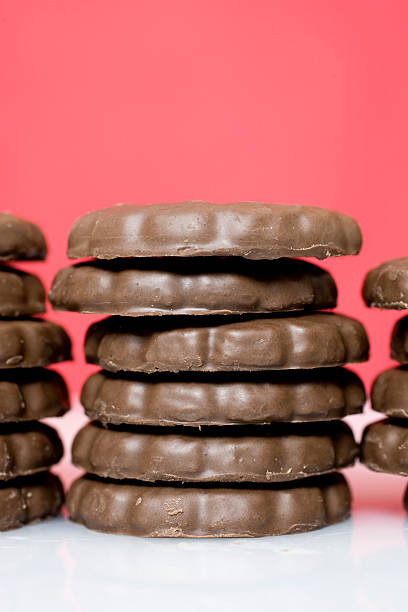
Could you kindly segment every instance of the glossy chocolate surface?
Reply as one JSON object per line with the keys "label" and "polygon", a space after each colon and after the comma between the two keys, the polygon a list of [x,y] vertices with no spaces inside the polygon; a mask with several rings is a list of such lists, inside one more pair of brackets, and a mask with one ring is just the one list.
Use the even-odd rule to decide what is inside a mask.
{"label": "glossy chocolate surface", "polygon": [[98,531],[146,537],[254,537],[302,532],[321,528],[348,518],[350,511],[350,492],[344,477],[339,474],[280,485],[201,485],[184,484],[180,486],[133,483],[126,481],[109,481],[87,476],[75,481],[67,496],[67,507],[71,520]]}
{"label": "glossy chocolate surface", "polygon": [[361,460],[366,466],[375,471],[397,474],[404,476],[408,476],[408,422],[403,420],[385,419],[368,425],[364,431],[361,449]]}
{"label": "glossy chocolate surface", "polygon": [[41,368],[23,369],[0,370],[0,423],[27,421],[61,416],[66,413],[69,408],[68,391],[64,380],[58,373],[51,370]]}
{"label": "glossy chocolate surface", "polygon": [[41,281],[37,276],[14,269],[9,266],[0,265],[0,316],[11,317],[17,317],[41,313],[45,312],[45,291]]}
{"label": "glossy chocolate surface", "polygon": [[72,451],[73,463],[87,472],[103,477],[118,479],[134,479],[147,481],[218,482],[285,482],[333,472],[353,464],[358,452],[351,429],[344,423],[339,421],[326,424],[300,424],[242,427],[205,427],[201,429],[185,427],[159,428],[135,427],[107,428],[95,422],[89,423],[79,431],[74,441]]}
{"label": "glossy chocolate surface", "polygon": [[402,364],[408,364],[408,316],[404,316],[396,322],[393,328],[391,339],[391,358],[397,361]]}
{"label": "glossy chocolate surface", "polygon": [[41,260],[45,259],[47,252],[47,248],[44,236],[40,228],[33,223],[15,216],[9,213],[4,212],[0,214],[0,260]]}
{"label": "glossy chocolate surface", "polygon": [[363,285],[363,297],[367,305],[371,307],[402,310],[408,308],[408,257],[390,260],[385,262],[368,272]]}
{"label": "glossy chocolate surface", "polygon": [[87,379],[81,392],[81,401],[88,416],[103,423],[163,426],[168,425],[222,425],[282,422],[325,421],[337,419],[361,412],[365,402],[364,386],[357,375],[345,368],[326,368],[312,370],[248,373],[227,373],[131,374],[115,374],[104,371],[97,372]]}
{"label": "glossy chocolate surface", "polygon": [[378,375],[373,384],[371,395],[371,406],[374,410],[395,418],[408,418],[408,369],[405,365],[400,367],[387,369]]}
{"label": "glossy chocolate surface", "polygon": [[220,205],[196,201],[145,206],[123,204],[89,213],[76,221],[69,234],[68,256],[72,258],[93,257],[108,259],[120,257],[141,257],[168,256],[185,257],[215,255],[244,257],[250,259],[274,259],[284,257],[315,257],[322,259],[332,256],[357,254],[361,247],[361,232],[356,222],[350,217],[335,211],[312,207],[245,202]]}
{"label": "glossy chocolate surface", "polygon": [[170,371],[243,371],[297,369],[340,366],[348,363],[365,361],[368,357],[368,340],[363,325],[354,319],[338,314],[315,313],[307,315],[252,319],[244,318],[226,319],[222,317],[195,317],[193,325],[191,317],[132,318],[111,317],[93,325],[88,330],[85,343],[86,360],[110,371],[125,370],[147,372]]}
{"label": "glossy chocolate surface", "polygon": [[284,259],[273,261],[249,261],[242,258],[224,258],[208,257],[187,259],[159,258],[86,262],[60,270],[55,277],[49,297],[54,309],[89,313],[112,314],[131,316],[178,314],[233,314],[278,312],[314,309],[335,308],[337,301],[337,288],[331,275],[314,264],[294,259]]}
{"label": "glossy chocolate surface", "polygon": [[21,476],[25,476],[46,470],[60,460],[63,454],[63,449],[61,441],[56,431],[51,427],[41,423],[34,422],[23,424],[5,424],[0,427],[0,480],[9,480]]}
{"label": "glossy chocolate surface", "polygon": [[29,318],[25,319],[6,319],[0,320],[0,369],[42,367],[54,363],[71,359],[71,346],[69,338],[64,329],[56,323],[40,319]]}
{"label": "glossy chocolate surface", "polygon": [[0,531],[4,531],[21,527],[24,525],[46,519],[57,515],[61,507],[63,500],[63,490],[60,480],[54,475],[46,472],[33,476],[25,477],[6,482],[0,482]]}

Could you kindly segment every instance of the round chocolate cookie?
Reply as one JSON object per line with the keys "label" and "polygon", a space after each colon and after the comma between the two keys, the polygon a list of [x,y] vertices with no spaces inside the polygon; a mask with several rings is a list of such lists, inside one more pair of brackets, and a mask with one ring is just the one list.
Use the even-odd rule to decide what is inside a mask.
{"label": "round chocolate cookie", "polygon": [[371,395],[371,404],[373,409],[390,417],[399,418],[408,418],[408,368],[401,365],[400,367],[388,369],[378,375],[373,384]]}
{"label": "round chocolate cookie", "polygon": [[120,257],[142,257],[239,256],[251,259],[274,259],[284,257],[315,257],[322,259],[332,256],[357,254],[361,247],[361,232],[356,222],[350,217],[335,211],[312,207],[244,202],[219,205],[206,202],[195,201],[145,206],[123,204],[89,213],[76,221],[69,234],[68,256],[72,258],[93,257],[108,259]]}
{"label": "round chocolate cookie", "polygon": [[45,312],[45,293],[44,288],[40,280],[37,276],[6,266],[0,266],[0,316],[11,317],[17,317],[41,313]]}
{"label": "round chocolate cookie", "polygon": [[369,468],[375,471],[402,475],[408,477],[408,422],[403,420],[399,421],[391,419],[385,419],[368,425],[364,431],[361,449],[361,461]]}
{"label": "round chocolate cookie", "polygon": [[392,333],[391,342],[391,358],[397,361],[402,364],[408,364],[408,316],[405,316],[396,322],[393,329]]}
{"label": "round chocolate cookie", "polygon": [[363,384],[357,375],[345,368],[327,368],[323,369],[290,371],[245,373],[187,373],[175,375],[169,374],[114,374],[104,371],[100,371],[90,376],[84,384],[81,395],[81,401],[87,416],[103,423],[161,426],[166,425],[200,425],[264,424],[276,422],[330,421],[361,412],[365,403],[365,393]]}
{"label": "round chocolate cookie", "polygon": [[8,213],[4,212],[0,214],[0,260],[44,260],[47,253],[47,248],[44,236],[41,230],[37,225]]}
{"label": "round chocolate cookie", "polygon": [[229,319],[227,324],[224,317],[200,317],[192,327],[191,317],[156,317],[139,318],[111,317],[92,325],[87,332],[85,343],[86,360],[110,371],[128,370],[148,373],[158,371],[250,371],[276,369],[302,369],[339,366],[348,363],[366,361],[369,349],[367,336],[362,324],[354,319],[338,314],[315,313],[307,315],[252,319]]}
{"label": "round chocolate cookie", "polygon": [[71,359],[71,344],[68,336],[62,327],[53,322],[40,319],[14,319],[0,320],[0,368],[19,368],[42,367],[58,362]]}
{"label": "round chocolate cookie", "polygon": [[51,370],[34,368],[32,369],[0,370],[0,423],[26,421],[30,421],[52,417],[62,416],[69,408],[69,401],[67,387],[62,377],[57,373]]}
{"label": "round chocolate cookie", "polygon": [[186,427],[160,428],[133,427],[121,428],[107,428],[95,422],[90,423],[80,430],[73,443],[72,452],[73,463],[91,474],[116,479],[134,479],[146,481],[219,482],[284,482],[333,472],[353,464],[358,452],[351,430],[346,424],[339,421],[325,424],[310,424],[239,427],[206,428],[201,430]]}
{"label": "round chocolate cookie", "polygon": [[201,485],[183,484],[179,486],[132,483],[128,481],[106,481],[90,476],[85,476],[74,482],[67,496],[67,507],[71,520],[82,524],[89,528],[104,532],[125,534],[146,537],[257,537],[311,531],[349,518],[350,508],[350,492],[344,477],[337,473],[329,476],[281,485]]}
{"label": "round chocolate cookie", "polygon": [[55,277],[49,297],[54,309],[82,312],[134,316],[148,315],[187,314],[191,315],[261,313],[310,309],[335,308],[337,300],[337,289],[332,276],[317,266],[297,259],[282,259],[274,261],[250,261],[240,258],[214,258],[167,259],[154,258],[89,262],[79,264],[60,270]]}
{"label": "round chocolate cookie", "polygon": [[61,441],[56,431],[45,424],[35,422],[24,424],[12,424],[2,425],[0,432],[0,480],[7,480],[36,473],[47,469],[58,462],[64,453]]}
{"label": "round chocolate cookie", "polygon": [[408,257],[404,257],[387,261],[368,272],[363,285],[363,297],[367,306],[388,309],[408,309]]}
{"label": "round chocolate cookie", "polygon": [[0,531],[4,531],[21,527],[24,525],[49,518],[58,514],[63,501],[63,490],[60,480],[54,475],[47,472],[23,478],[19,478],[8,482],[0,482]]}

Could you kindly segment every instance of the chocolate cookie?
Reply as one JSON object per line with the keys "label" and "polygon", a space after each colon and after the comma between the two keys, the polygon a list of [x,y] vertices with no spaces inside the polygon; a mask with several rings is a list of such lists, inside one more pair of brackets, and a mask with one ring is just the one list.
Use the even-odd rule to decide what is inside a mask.
{"label": "chocolate cookie", "polygon": [[407,488],[406,487],[404,497],[403,504],[404,502],[404,507],[407,513],[408,513],[408,485]]}
{"label": "chocolate cookie", "polygon": [[127,481],[105,481],[88,475],[74,482],[67,496],[67,507],[71,520],[82,524],[89,528],[104,532],[126,534],[145,537],[256,537],[310,531],[347,519],[350,512],[350,491],[344,478],[339,473],[330,476],[279,485],[201,485],[184,484],[179,486],[131,483]]}
{"label": "chocolate cookie", "polygon": [[384,371],[378,375],[373,384],[371,395],[371,404],[373,409],[394,418],[408,418],[408,368],[402,366],[397,368],[392,368]]}
{"label": "chocolate cookie", "polygon": [[299,260],[285,259],[253,262],[240,258],[213,258],[168,259],[156,258],[91,262],[83,263],[60,270],[55,277],[49,297],[54,309],[91,313],[112,314],[132,316],[176,314],[223,314],[264,313],[276,311],[291,311],[307,309],[335,308],[337,300],[337,290],[333,278],[318,266]]}
{"label": "chocolate cookie", "polygon": [[62,327],[55,323],[39,319],[32,319],[28,318],[15,320],[0,320],[0,369],[13,368],[42,367],[58,362],[71,359],[71,344],[68,336]]}
{"label": "chocolate cookie", "polygon": [[87,416],[103,423],[161,426],[187,425],[196,426],[206,425],[261,424],[278,422],[330,421],[361,412],[365,402],[364,387],[357,374],[342,368],[255,373],[215,373],[211,374],[187,373],[176,375],[113,374],[103,371],[91,375],[84,384],[81,395],[81,401]]}
{"label": "chocolate cookie", "polygon": [[45,293],[44,288],[39,278],[32,274],[27,273],[5,266],[0,266],[0,316],[11,317],[17,317],[45,312]]}
{"label": "chocolate cookie", "polygon": [[0,423],[26,421],[30,421],[52,417],[62,416],[69,408],[68,392],[64,381],[59,374],[51,370],[34,368],[32,369],[0,370]]}
{"label": "chocolate cookie", "polygon": [[110,317],[91,326],[86,334],[85,353],[87,361],[110,371],[126,370],[147,372],[164,371],[226,371],[311,368],[342,365],[346,363],[365,361],[368,356],[368,340],[363,326],[357,320],[338,314],[316,313],[307,315],[252,319],[230,318],[228,324],[223,317],[202,317],[192,326],[191,317],[179,317],[143,318]]}
{"label": "chocolate cookie", "polygon": [[404,421],[395,421],[391,419],[386,419],[368,425],[364,431],[363,435],[361,451],[361,460],[366,466],[375,471],[402,475],[408,477],[408,422]]}
{"label": "chocolate cookie", "polygon": [[44,260],[47,253],[47,247],[43,233],[37,225],[8,213],[0,213],[0,260]]}
{"label": "chocolate cookie", "polygon": [[408,316],[405,316],[396,322],[393,329],[392,333],[391,342],[391,358],[397,361],[402,364],[408,364]]}
{"label": "chocolate cookie", "polygon": [[72,228],[69,237],[68,256],[72,258],[93,257],[108,259],[120,257],[134,257],[175,256],[179,257],[206,256],[239,256],[251,259],[274,259],[284,257],[316,257],[320,259],[333,256],[357,254],[361,247],[361,232],[356,222],[350,217],[339,212],[312,207],[251,203],[235,203],[220,205],[197,201],[146,206],[123,204],[90,213],[78,219]]}
{"label": "chocolate cookie", "polygon": [[72,452],[73,463],[91,474],[116,479],[135,479],[145,481],[220,482],[254,482],[259,483],[291,481],[307,477],[330,473],[353,464],[358,452],[351,429],[341,421],[327,424],[313,424],[240,427],[205,428],[201,430],[187,427],[159,428],[134,427],[120,428],[107,428],[95,422],[89,423],[79,431],[73,443]]}
{"label": "chocolate cookie", "polygon": [[21,527],[26,524],[35,522],[58,515],[63,499],[63,492],[61,482],[55,475],[46,472],[37,475],[18,479],[12,481],[0,483],[0,531],[4,531]]}
{"label": "chocolate cookie", "polygon": [[59,461],[64,453],[61,441],[56,431],[47,425],[36,423],[2,425],[0,432],[0,480],[7,480],[36,473],[47,469]]}
{"label": "chocolate cookie", "polygon": [[408,309],[408,257],[391,260],[383,263],[377,267],[368,272],[363,285],[363,298],[368,306],[387,309]]}

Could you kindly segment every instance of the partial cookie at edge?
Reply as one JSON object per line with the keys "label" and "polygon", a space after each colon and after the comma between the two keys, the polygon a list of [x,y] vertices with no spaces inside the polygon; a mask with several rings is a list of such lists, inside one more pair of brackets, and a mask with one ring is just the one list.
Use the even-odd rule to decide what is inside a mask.
{"label": "partial cookie at edge", "polygon": [[408,316],[404,316],[395,323],[392,331],[391,340],[391,350],[390,352],[391,358],[397,361],[402,364],[408,364]]}
{"label": "partial cookie at edge", "polygon": [[408,476],[408,422],[404,421],[396,421],[392,419],[385,419],[366,426],[364,431],[361,446],[361,461],[369,468],[375,471]]}
{"label": "partial cookie at edge", "polygon": [[397,418],[408,418],[408,368],[404,366],[387,369],[379,374],[374,381],[371,392],[371,405],[372,409],[387,415],[387,416]]}
{"label": "partial cookie at edge", "polygon": [[19,369],[10,370],[0,370],[0,423],[32,421],[42,419],[61,416],[69,410],[69,400],[67,387],[63,378],[56,372],[52,370],[41,368]]}
{"label": "partial cookie at edge", "polygon": [[62,485],[58,477],[47,472],[6,482],[0,482],[0,531],[4,531],[19,528],[25,525],[53,517],[59,513],[63,500],[63,492]]}
{"label": "partial cookie at edge", "polygon": [[0,480],[8,480],[37,473],[48,469],[62,458],[63,452],[62,443],[57,433],[53,428],[42,423],[34,422],[21,424],[3,424],[0,429]]}
{"label": "partial cookie at edge", "polygon": [[44,235],[38,225],[5,212],[0,213],[0,260],[5,260],[9,261],[16,260],[44,260],[47,254],[47,247]]}
{"label": "partial cookie at edge", "polygon": [[386,261],[368,272],[364,281],[362,292],[365,303],[370,307],[397,310],[408,309],[408,257]]}
{"label": "partial cookie at edge", "polygon": [[27,318],[25,319],[6,319],[0,320],[0,369],[23,368],[43,367],[55,363],[71,359],[71,345],[70,340],[64,329],[56,323],[41,319]]}
{"label": "partial cookie at edge", "polygon": [[0,316],[5,317],[17,317],[31,315],[45,312],[45,291],[41,281],[36,275],[27,273],[4,265],[0,265]]}

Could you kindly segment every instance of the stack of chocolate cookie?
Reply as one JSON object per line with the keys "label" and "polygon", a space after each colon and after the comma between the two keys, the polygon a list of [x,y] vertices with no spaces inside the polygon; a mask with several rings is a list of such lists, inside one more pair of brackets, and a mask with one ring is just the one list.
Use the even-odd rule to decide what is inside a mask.
{"label": "stack of chocolate cookie", "polygon": [[[48,472],[49,468],[60,460],[64,451],[57,433],[54,429],[36,420],[62,415],[68,410],[68,396],[64,380],[56,373],[43,367],[70,358],[70,341],[64,330],[57,324],[30,316],[45,312],[45,291],[38,276],[17,270],[4,262],[0,267],[0,530],[11,529],[58,514],[62,501],[62,489],[59,479]],[[43,260],[46,255],[46,243],[41,230],[35,225],[7,213],[0,213],[0,258],[3,262],[15,260]]]}
{"label": "stack of chocolate cookie", "polygon": [[341,315],[314,311],[336,306],[337,292],[332,276],[313,264],[291,258],[296,256],[321,258],[358,253],[361,241],[359,228],[352,219],[338,213],[309,207],[241,203],[225,205],[194,202],[151,206],[121,205],[89,214],[77,220],[70,233],[68,255],[73,258],[97,257],[58,272],[49,297],[55,309],[115,315],[89,327],[85,343],[86,360],[103,368],[84,383],[81,401],[93,421],[78,433],[73,446],[73,462],[88,473],[73,484],[66,501],[71,519],[96,530],[145,536],[177,536],[198,537],[259,536],[311,530],[343,519],[349,515],[350,495],[345,479],[336,471],[353,463],[358,451],[351,430],[338,419],[361,411],[365,398],[361,382],[355,374],[338,366],[367,359],[368,341],[361,323]]}
{"label": "stack of chocolate cookie", "polygon": [[[371,399],[372,408],[388,417],[366,427],[363,437],[362,448],[362,460],[366,466],[375,471],[408,476],[408,316],[404,316],[394,326],[391,341],[391,358],[403,365],[385,370],[375,380],[372,388]],[[367,306],[384,309],[408,310],[408,257],[388,261],[368,272],[363,287],[363,297]],[[408,512],[408,487],[405,496],[405,507]]]}

